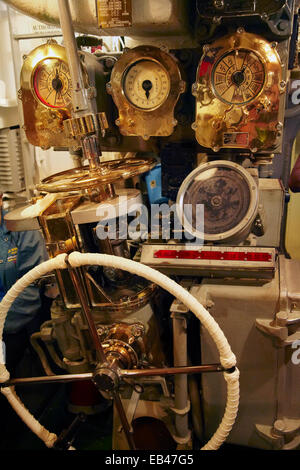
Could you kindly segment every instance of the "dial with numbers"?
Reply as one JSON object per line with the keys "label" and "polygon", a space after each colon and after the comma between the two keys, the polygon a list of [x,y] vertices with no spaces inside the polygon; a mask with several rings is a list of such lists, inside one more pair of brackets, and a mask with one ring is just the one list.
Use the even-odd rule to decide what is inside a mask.
{"label": "dial with numbers", "polygon": [[213,89],[217,97],[222,101],[229,104],[244,105],[255,99],[263,89],[265,81],[265,71],[263,63],[257,54],[250,50],[242,49],[237,49],[227,53],[220,58],[215,65],[212,72],[212,81]]}
{"label": "dial with numbers", "polygon": [[71,89],[72,85],[68,65],[63,61],[56,58],[47,58],[38,64],[33,75],[33,85],[36,96],[45,106],[52,108],[64,108],[68,106],[71,101]]}
{"label": "dial with numbers", "polygon": [[123,87],[125,95],[129,102],[138,108],[145,110],[152,110],[162,105],[169,95],[170,89],[170,79],[168,73],[161,64],[152,60],[144,59],[146,60],[141,60],[130,66],[124,77]]}

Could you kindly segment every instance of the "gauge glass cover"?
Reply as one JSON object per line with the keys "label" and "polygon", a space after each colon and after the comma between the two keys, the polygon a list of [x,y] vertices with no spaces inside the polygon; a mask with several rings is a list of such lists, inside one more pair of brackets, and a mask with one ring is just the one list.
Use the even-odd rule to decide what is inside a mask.
{"label": "gauge glass cover", "polygon": [[186,211],[185,216],[188,223],[192,226],[194,230],[199,230],[196,226],[196,205],[204,205],[204,233],[212,235],[219,234],[230,231],[238,225],[245,217],[249,209],[251,195],[247,181],[236,170],[223,166],[211,168],[201,173],[192,180],[189,186],[186,190],[183,200],[184,208],[187,203],[192,206],[192,212]]}
{"label": "gauge glass cover", "polygon": [[265,81],[265,69],[261,60],[257,54],[250,50],[242,49],[238,49],[230,51],[219,58],[212,71],[212,84],[215,95],[222,101],[228,104],[240,105],[244,105],[255,99],[263,89]]}
{"label": "gauge glass cover", "polygon": [[123,87],[126,98],[130,103],[138,108],[145,110],[152,110],[162,105],[169,95],[170,89],[170,79],[168,74],[164,67],[159,63],[153,60],[144,59],[137,62],[130,66],[124,76]]}
{"label": "gauge glass cover", "polygon": [[45,106],[52,108],[64,108],[68,106],[71,101],[71,91],[72,85],[68,65],[62,60],[55,58],[47,58],[38,64],[33,75],[33,85],[36,96]]}

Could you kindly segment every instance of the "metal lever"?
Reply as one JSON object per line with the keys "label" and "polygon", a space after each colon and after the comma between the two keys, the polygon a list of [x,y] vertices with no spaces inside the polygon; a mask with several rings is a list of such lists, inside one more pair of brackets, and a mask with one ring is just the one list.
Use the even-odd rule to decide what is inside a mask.
{"label": "metal lever", "polygon": [[81,426],[86,420],[86,416],[84,413],[80,413],[73,421],[69,427],[65,430],[62,431],[62,432],[55,443],[53,447],[56,450],[68,450],[74,441],[77,434]]}

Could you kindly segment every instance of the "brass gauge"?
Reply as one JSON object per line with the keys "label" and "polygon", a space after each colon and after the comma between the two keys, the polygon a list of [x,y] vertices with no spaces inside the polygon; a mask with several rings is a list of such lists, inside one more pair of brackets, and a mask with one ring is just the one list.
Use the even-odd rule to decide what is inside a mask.
{"label": "brass gauge", "polygon": [[[58,44],[55,40],[51,39],[33,50],[25,57],[21,72],[19,97],[22,101],[24,118],[24,127],[27,139],[33,145],[46,149],[51,147],[64,148],[68,147],[76,148],[80,147],[80,142],[71,136],[67,135],[64,130],[65,124],[72,116],[73,107],[72,100],[72,85],[65,47]],[[98,105],[105,92],[105,88],[102,67],[92,55],[79,51],[79,58],[83,74],[84,86],[89,92],[89,111],[95,113],[98,109]],[[97,102],[96,94],[100,97]],[[98,89],[96,93],[96,80]]]}
{"label": "brass gauge", "polygon": [[53,108],[67,108],[71,101],[71,92],[72,84],[67,63],[58,58],[47,58],[38,64],[33,75],[33,86],[37,99],[41,101],[46,106]]}
{"label": "brass gauge", "polygon": [[150,46],[140,46],[130,50],[126,49],[122,56],[115,65],[112,73],[110,82],[107,86],[107,91],[111,94],[119,112],[119,116],[116,122],[120,129],[121,135],[140,136],[147,140],[151,136],[169,136],[173,131],[174,127],[177,123],[174,118],[174,109],[181,93],[185,92],[185,83],[182,79],[179,67],[175,58],[166,52],[156,47]]}
{"label": "brass gauge", "polygon": [[285,92],[286,84],[285,80],[286,71],[281,62],[276,43],[270,43],[258,36],[246,32],[240,27],[236,33],[216,41],[212,44],[204,47],[204,52],[197,70],[197,80],[193,87],[193,93],[196,98],[196,119],[193,125],[198,143],[204,147],[212,149],[217,152],[222,148],[228,148],[247,149],[254,153],[262,151],[271,153],[281,151],[282,124],[284,117]]}
{"label": "brass gauge", "polygon": [[47,43],[39,46],[32,51],[24,58],[24,62],[21,70],[19,98],[22,100],[24,119],[24,126],[27,139],[33,145],[46,149],[53,146],[58,147],[69,147],[74,145],[73,141],[64,134],[63,121],[70,118],[72,113],[71,90],[72,85],[70,78],[65,48],[57,43],[53,40],[49,40]]}

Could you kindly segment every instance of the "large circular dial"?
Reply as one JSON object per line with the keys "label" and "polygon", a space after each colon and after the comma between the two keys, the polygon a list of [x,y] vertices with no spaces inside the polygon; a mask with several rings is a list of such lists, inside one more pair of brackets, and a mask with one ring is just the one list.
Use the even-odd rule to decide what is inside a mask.
{"label": "large circular dial", "polygon": [[[258,200],[258,188],[252,177],[245,169],[234,163],[225,161],[217,161],[201,165],[186,178],[179,191],[177,201],[177,208],[179,217],[188,233],[192,233],[198,237],[210,241],[221,241],[238,237],[247,236],[257,212]],[[204,210],[204,220],[199,219],[199,208]],[[203,222],[203,228],[198,224]]]}
{"label": "large circular dial", "polygon": [[264,87],[265,79],[265,71],[263,63],[256,53],[245,49],[238,49],[229,52],[220,57],[213,69],[212,74],[212,83],[214,91],[217,97],[224,102],[230,104],[243,105],[248,103],[257,97]]}
{"label": "large circular dial", "polygon": [[[198,204],[204,204],[204,229],[206,234],[216,234],[225,232],[237,226],[245,216],[248,210],[250,202],[250,192],[247,183],[237,172],[232,169],[223,167],[208,169],[205,174],[205,179],[200,177],[199,181],[195,180],[186,193],[184,199],[184,204],[192,204],[193,208]],[[190,222],[196,230],[195,224],[196,220],[193,212]]]}
{"label": "large circular dial", "polygon": [[33,84],[35,93],[38,99],[45,105],[52,108],[62,108],[67,107],[71,100],[71,88],[72,86],[68,66],[64,61],[56,58],[47,58],[38,64],[34,72],[33,79]]}
{"label": "large circular dial", "polygon": [[125,95],[130,102],[135,106],[141,109],[147,110],[151,110],[160,106],[168,97],[170,90],[170,79],[168,73],[162,65],[156,61],[145,59],[146,60],[141,60],[132,65],[125,74],[123,85]]}

